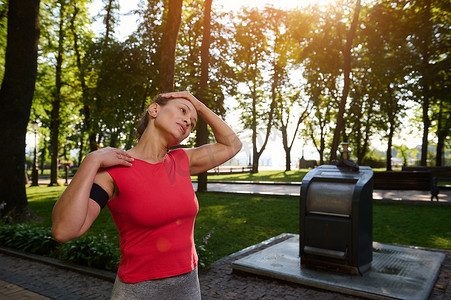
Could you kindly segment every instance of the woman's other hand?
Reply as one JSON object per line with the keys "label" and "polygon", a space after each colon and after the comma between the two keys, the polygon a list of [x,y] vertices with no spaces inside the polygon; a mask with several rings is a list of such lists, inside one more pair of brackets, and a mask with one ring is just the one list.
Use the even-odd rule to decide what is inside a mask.
{"label": "woman's other hand", "polygon": [[93,161],[98,164],[99,168],[106,168],[111,167],[116,165],[131,166],[134,160],[132,156],[125,151],[110,147],[106,147],[90,153],[86,156],[85,160]]}

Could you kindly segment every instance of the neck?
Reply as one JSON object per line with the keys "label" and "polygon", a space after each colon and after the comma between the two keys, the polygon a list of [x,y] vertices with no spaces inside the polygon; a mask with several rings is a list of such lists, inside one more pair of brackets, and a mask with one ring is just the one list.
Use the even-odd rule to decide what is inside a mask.
{"label": "neck", "polygon": [[155,139],[145,138],[141,138],[135,147],[127,151],[134,157],[148,162],[155,163],[163,161],[166,155],[167,151],[166,146],[162,143],[158,143]]}

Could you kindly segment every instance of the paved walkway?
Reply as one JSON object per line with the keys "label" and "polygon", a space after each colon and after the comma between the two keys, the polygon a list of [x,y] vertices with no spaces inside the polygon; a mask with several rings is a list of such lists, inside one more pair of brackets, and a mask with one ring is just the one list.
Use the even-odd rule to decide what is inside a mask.
{"label": "paved walkway", "polygon": [[[298,182],[260,182],[238,181],[209,181],[207,186],[208,192],[219,192],[244,194],[265,195],[284,196],[299,197],[301,184]],[[431,203],[431,195],[429,191],[399,190],[373,190],[373,199],[377,201],[395,201],[414,202],[418,201]],[[441,204],[451,204],[451,190],[441,190],[438,196]],[[51,181],[47,179],[40,179],[38,184],[47,184]],[[196,191],[197,189],[197,182],[193,180],[193,186]],[[59,183],[64,184],[65,180],[60,178]],[[433,203],[438,203],[435,199]]]}
{"label": "paved walkway", "polygon": [[[26,255],[0,248],[0,300],[29,299],[109,299],[115,274],[86,268],[73,269],[54,260],[32,255]],[[230,266],[231,262],[242,257],[280,241],[283,237],[277,237],[270,243],[261,244],[228,256],[212,264],[209,269],[201,271],[199,276],[200,280],[203,300],[228,299],[334,299],[341,300],[362,298],[312,288],[282,281],[245,274],[234,274]],[[250,194],[270,194],[278,196],[299,196],[300,184],[277,184],[273,183],[253,184],[243,182],[223,183],[210,182],[207,189],[212,192],[230,192]],[[451,299],[451,251],[442,251],[446,256],[435,285],[427,300],[442,300]],[[416,191],[374,191],[373,199],[389,201],[413,201],[426,204],[431,204],[429,194]],[[447,204],[451,203],[451,191],[446,191],[440,194],[440,203]]]}
{"label": "paved walkway", "polygon": [[[83,300],[94,299],[110,299],[113,283],[114,273],[105,274],[105,272],[84,268],[81,272],[72,270],[57,263],[53,265],[47,258],[43,263],[39,258],[28,255],[23,257],[1,252],[5,250],[0,248],[0,300],[29,299],[41,300],[46,299],[60,299],[64,300],[79,299]],[[237,274],[232,271],[230,264],[235,260],[267,247],[283,239],[283,234],[270,242],[238,252],[215,262],[209,269],[201,271],[199,275],[202,295],[202,300],[215,300],[222,299],[226,300],[279,299],[283,300],[306,299],[319,300],[328,299],[340,300],[351,299],[364,299],[360,297],[341,294],[268,278],[260,277],[249,274]],[[444,300],[451,299],[451,251],[441,251],[447,255],[441,267],[439,275],[434,287],[427,300]]]}
{"label": "paved walkway", "polygon": [[[243,194],[266,195],[286,196],[299,197],[300,193],[301,183],[261,182],[235,181],[209,181],[207,185],[207,190],[211,192],[238,193]],[[379,201],[419,201],[431,204],[431,196],[429,191],[396,190],[373,190],[373,199]],[[439,203],[447,204],[451,204],[451,190],[441,190],[439,196]],[[194,190],[197,190],[197,182],[193,181]],[[438,203],[435,199],[433,203]]]}

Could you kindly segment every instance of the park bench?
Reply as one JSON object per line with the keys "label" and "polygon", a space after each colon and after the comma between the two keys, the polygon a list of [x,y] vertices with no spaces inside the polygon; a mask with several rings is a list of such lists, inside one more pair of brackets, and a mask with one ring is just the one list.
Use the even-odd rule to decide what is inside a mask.
{"label": "park bench", "polygon": [[404,172],[430,172],[432,182],[436,184],[439,189],[451,189],[451,167],[449,166],[439,167],[441,166],[416,166],[414,167],[403,167],[402,170]]}
{"label": "park bench", "polygon": [[389,190],[431,190],[432,181],[431,180],[431,173],[427,171],[405,171],[401,172],[391,171],[387,171],[385,172],[374,172],[373,183],[374,189]]}
{"label": "park bench", "polygon": [[252,166],[219,166],[208,171],[208,174],[213,175],[225,175],[232,174],[247,173],[251,172],[252,168]]}
{"label": "park bench", "polygon": [[374,172],[373,181],[373,188],[383,190],[414,190],[431,191],[431,202],[434,198],[438,199],[439,188],[437,187],[430,171],[426,170],[422,170],[420,171],[406,171],[398,172],[394,171],[378,172]]}

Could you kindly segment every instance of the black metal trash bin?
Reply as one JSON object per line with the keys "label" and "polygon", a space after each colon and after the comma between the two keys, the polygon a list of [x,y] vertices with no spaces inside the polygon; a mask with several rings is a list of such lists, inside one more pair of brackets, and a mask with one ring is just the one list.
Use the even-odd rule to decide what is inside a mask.
{"label": "black metal trash bin", "polygon": [[359,167],[357,171],[333,165],[323,165],[306,174],[302,182],[300,197],[300,252],[301,264],[307,267],[324,268],[352,274],[358,274],[366,271],[370,268],[372,259],[372,212],[373,172],[370,167]]}

